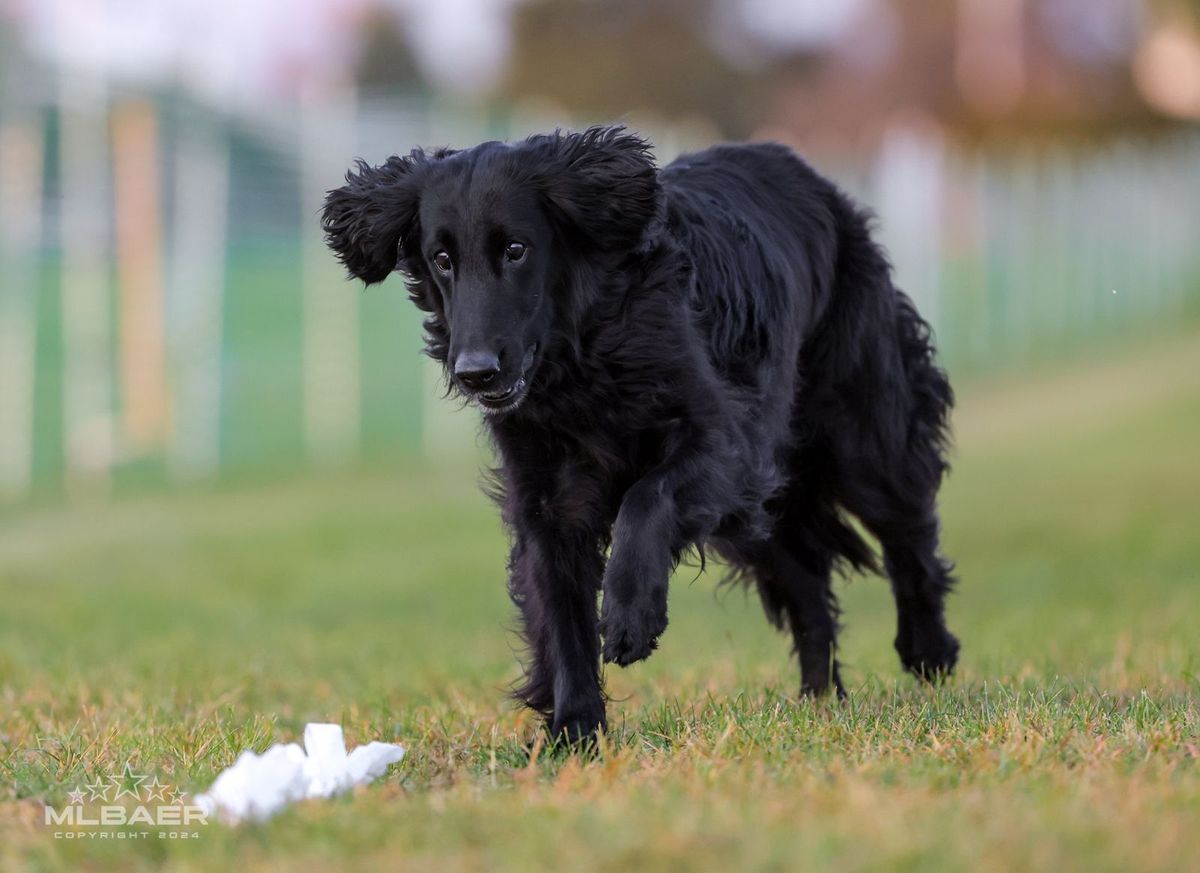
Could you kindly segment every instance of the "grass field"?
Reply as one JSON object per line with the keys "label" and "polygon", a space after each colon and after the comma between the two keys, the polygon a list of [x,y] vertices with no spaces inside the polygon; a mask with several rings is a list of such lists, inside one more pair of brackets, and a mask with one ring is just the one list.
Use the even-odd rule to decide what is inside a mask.
{"label": "grass field", "polygon": [[[691,869],[920,870],[1200,870],[1200,334],[1194,333],[1031,378],[963,387],[955,472],[944,493],[945,540],[963,578],[949,615],[965,646],[959,674],[933,691],[901,676],[891,647],[893,612],[885,582],[870,577],[841,584],[847,627],[842,651],[851,698],[842,704],[796,700],[798,677],[784,638],[768,628],[756,603],[682,571],[672,590],[671,627],[651,662],[607,673],[614,730],[597,760],[524,753],[536,723],[503,699],[516,673],[502,571],[506,543],[492,509],[476,490],[474,469],[394,468],[0,515],[0,861],[15,869],[44,868],[559,870]],[[340,721],[351,745],[378,738],[406,743],[411,754],[378,783],[337,800],[300,804],[264,826],[203,826],[197,840],[64,840],[43,823],[42,803],[64,806],[71,788],[131,765],[196,793],[244,749],[297,738],[309,720]]]}

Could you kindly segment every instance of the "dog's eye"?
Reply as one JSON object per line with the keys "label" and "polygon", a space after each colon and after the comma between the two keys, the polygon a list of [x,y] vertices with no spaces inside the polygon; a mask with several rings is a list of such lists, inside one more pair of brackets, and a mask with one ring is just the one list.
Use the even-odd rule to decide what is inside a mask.
{"label": "dog's eye", "polygon": [[518,262],[522,260],[526,254],[527,248],[525,244],[515,241],[510,241],[506,246],[504,252],[505,258],[511,262]]}
{"label": "dog's eye", "polygon": [[440,272],[447,273],[451,271],[453,266],[452,261],[448,253],[444,251],[438,251],[433,257],[433,263]]}

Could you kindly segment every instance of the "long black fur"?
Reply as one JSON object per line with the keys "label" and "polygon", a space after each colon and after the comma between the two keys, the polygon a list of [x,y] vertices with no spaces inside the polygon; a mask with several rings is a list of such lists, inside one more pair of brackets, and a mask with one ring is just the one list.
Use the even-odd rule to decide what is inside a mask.
{"label": "long black fur", "polygon": [[[952,671],[959,646],[944,624],[943,599],[954,581],[939,550],[936,496],[945,467],[951,387],[935,361],[929,328],[895,285],[863,212],[790,150],[774,144],[716,146],[656,169],[646,142],[620,128],[601,127],[460,151],[415,152],[375,168],[362,163],[328,197],[323,217],[328,242],[354,276],[377,283],[398,267],[407,274],[412,301],[425,312],[427,353],[447,366],[448,382],[485,405],[488,400],[454,377],[467,351],[485,350],[499,361],[497,379],[519,394],[515,408],[488,410],[486,421],[500,460],[493,489],[513,538],[508,581],[530,651],[517,697],[546,717],[553,734],[578,739],[606,726],[600,660],[626,665],[650,655],[667,624],[667,576],[688,549],[713,550],[758,591],[769,619],[793,634],[804,693],[843,692],[835,656],[837,610],[829,579],[834,569],[874,567],[874,554],[846,519],[852,513],[879,541],[899,612],[896,648],[906,669],[929,680]],[[499,254],[510,237],[529,245],[517,264]],[[455,265],[443,274],[431,260],[441,250]]]}

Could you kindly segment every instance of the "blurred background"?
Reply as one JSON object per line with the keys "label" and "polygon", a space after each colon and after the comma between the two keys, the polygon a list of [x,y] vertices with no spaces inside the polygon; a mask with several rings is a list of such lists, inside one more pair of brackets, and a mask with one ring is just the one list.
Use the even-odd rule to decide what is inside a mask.
{"label": "blurred background", "polygon": [[875,210],[900,282],[934,324],[944,360],[959,381],[1013,368],[1032,371],[1134,335],[1157,336],[1200,312],[1200,2],[1192,0],[674,0],[205,0],[0,0],[0,500],[8,504],[359,462],[378,455],[419,460],[477,453],[476,421],[437,399],[439,376],[419,354],[419,320],[396,277],[368,292],[345,281],[320,237],[316,210],[355,156],[375,163],[419,144],[460,146],[597,121],[622,120],[653,139],[660,162],[719,140],[771,138],[791,144]]}
{"label": "blurred background", "polygon": [[[568,854],[597,869],[767,866],[854,869],[1195,869],[1200,658],[1200,0],[0,0],[0,869],[119,869],[305,869],[323,867],[458,869],[532,869]],[[671,592],[671,627],[648,663],[604,674],[620,755],[597,767],[570,765],[542,791],[525,766],[535,720],[505,700],[520,649],[504,584],[506,533],[475,480],[485,454],[477,413],[441,398],[441,377],[420,352],[420,320],[397,275],[368,290],[347,281],[319,234],[318,207],[356,156],[375,163],[416,146],[458,145],[619,120],[651,137],[660,162],[720,140],[771,138],[791,144],[875,211],[900,284],[932,323],[958,396],[952,473],[940,496],[945,547],[963,580],[947,607],[964,652],[955,682],[930,695],[898,670],[893,602],[882,580],[838,580],[847,625],[838,646],[852,705],[826,709],[795,703],[796,669],[753,598],[682,566]],[[211,828],[202,841],[50,840],[41,805],[132,761],[195,793],[246,748],[297,738],[308,720],[341,722],[351,743],[397,738],[411,750],[399,779],[363,795],[281,817],[277,830]],[[28,844],[42,845],[47,860],[3,863]]]}

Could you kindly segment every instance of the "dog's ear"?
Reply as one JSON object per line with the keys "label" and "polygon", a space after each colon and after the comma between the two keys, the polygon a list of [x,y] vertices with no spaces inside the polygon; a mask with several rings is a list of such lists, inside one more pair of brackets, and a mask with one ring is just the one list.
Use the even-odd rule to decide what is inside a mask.
{"label": "dog's ear", "polygon": [[382,281],[397,268],[400,241],[415,230],[419,196],[418,172],[426,157],[419,150],[406,157],[393,156],[382,165],[373,167],[361,160],[346,175],[346,185],[328,192],[322,213],[322,223],[327,243],[350,273],[368,285]]}
{"label": "dog's ear", "polygon": [[660,187],[649,143],[622,127],[595,126],[578,133],[560,133],[531,137],[525,144],[536,156],[535,178],[552,212],[598,248],[609,251],[627,250],[637,246],[647,225],[657,212]]}

